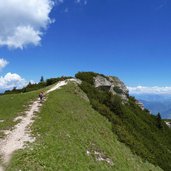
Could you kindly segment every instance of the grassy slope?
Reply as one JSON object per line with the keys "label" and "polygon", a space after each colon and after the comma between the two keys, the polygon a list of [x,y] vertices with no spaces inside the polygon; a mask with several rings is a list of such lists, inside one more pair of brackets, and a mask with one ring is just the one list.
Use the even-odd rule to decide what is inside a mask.
{"label": "grassy slope", "polygon": [[[63,89],[56,91],[50,94],[32,128],[35,135],[36,135],[37,139],[35,143],[30,145],[30,148],[18,151],[13,157],[11,164],[6,170],[11,171],[19,170],[26,171],[61,171],[89,171],[87,170],[108,171],[112,170],[121,171],[147,171],[152,170],[156,171],[161,170],[146,162],[142,162],[140,158],[132,154],[129,148],[118,141],[116,137],[112,132],[111,124],[102,116],[91,108],[89,103],[80,97],[80,89],[75,90],[75,85],[72,84],[64,87]],[[99,151],[112,160],[115,165],[112,166],[103,161],[96,161],[94,154],[89,157],[86,153],[87,150],[92,151]]]}
{"label": "grassy slope", "polygon": [[159,118],[152,115],[146,110],[141,110],[139,106],[136,104],[136,100],[132,97],[128,96],[129,101],[124,106],[118,96],[113,95],[104,89],[98,89],[94,87],[94,73],[90,72],[80,72],[75,75],[78,79],[84,80],[80,87],[88,96],[92,105],[94,109],[107,118],[108,118],[112,125],[113,134],[117,134],[119,141],[122,142],[128,146],[134,154],[136,154],[145,160],[148,160],[149,162],[159,166],[167,171],[171,171],[171,131],[165,123]]}
{"label": "grassy slope", "polygon": [[6,95],[0,96],[0,120],[4,120],[4,122],[0,123],[0,137],[4,136],[3,135],[2,130],[8,130],[17,123],[13,122],[13,119],[19,115],[21,115],[23,111],[27,108],[27,106],[29,103],[30,102],[38,96],[38,92],[36,91],[34,91],[34,92],[18,94]]}

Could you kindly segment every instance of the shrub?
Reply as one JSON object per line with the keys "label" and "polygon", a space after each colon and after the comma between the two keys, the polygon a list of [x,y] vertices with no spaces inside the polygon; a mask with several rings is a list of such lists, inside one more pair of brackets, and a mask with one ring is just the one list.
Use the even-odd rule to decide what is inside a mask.
{"label": "shrub", "polygon": [[95,77],[99,74],[92,72],[79,72],[74,76],[77,78],[83,81],[85,81],[90,84],[93,85],[94,83],[94,77]]}
{"label": "shrub", "polygon": [[123,94],[123,91],[120,87],[116,86],[112,89],[118,94]]}

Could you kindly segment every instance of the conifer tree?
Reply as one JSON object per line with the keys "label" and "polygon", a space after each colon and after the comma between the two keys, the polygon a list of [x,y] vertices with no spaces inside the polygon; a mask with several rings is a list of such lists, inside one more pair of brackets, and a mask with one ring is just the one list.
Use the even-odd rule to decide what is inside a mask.
{"label": "conifer tree", "polygon": [[44,82],[44,78],[45,77],[41,76],[40,82]]}
{"label": "conifer tree", "polygon": [[160,130],[162,127],[162,121],[160,113],[158,113],[157,116],[157,126]]}

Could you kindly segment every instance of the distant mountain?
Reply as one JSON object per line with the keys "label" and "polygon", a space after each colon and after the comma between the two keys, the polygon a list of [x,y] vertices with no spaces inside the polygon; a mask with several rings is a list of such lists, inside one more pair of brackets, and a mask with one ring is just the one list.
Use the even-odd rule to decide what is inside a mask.
{"label": "distant mountain", "polygon": [[160,95],[158,94],[131,94],[134,96],[141,102],[144,104],[145,108],[147,108],[151,113],[156,114],[159,112],[161,113],[162,118],[167,119],[171,119],[171,95],[165,94]]}

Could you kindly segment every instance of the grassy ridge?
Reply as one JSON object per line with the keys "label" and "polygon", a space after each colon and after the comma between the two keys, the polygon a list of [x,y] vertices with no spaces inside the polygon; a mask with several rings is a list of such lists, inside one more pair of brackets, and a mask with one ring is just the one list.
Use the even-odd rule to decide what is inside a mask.
{"label": "grassy ridge", "polygon": [[[74,84],[69,84],[61,89],[51,93],[42,108],[32,127],[33,132],[37,139],[34,144],[30,144],[30,148],[16,152],[9,167],[8,165],[7,171],[16,171],[20,170],[25,171],[66,171],[115,171],[157,171],[161,169],[152,165],[147,162],[143,162],[140,158],[133,154],[128,147],[118,141],[116,136],[113,133],[111,123],[104,117],[94,110],[88,102],[82,98],[83,96],[82,91]],[[95,150],[99,152],[114,163],[111,165],[104,161],[96,161],[97,156],[94,154]],[[87,155],[87,150],[90,151],[90,156]]]}

